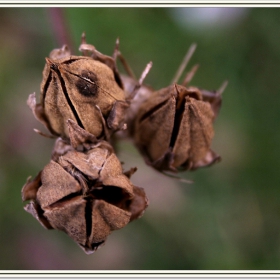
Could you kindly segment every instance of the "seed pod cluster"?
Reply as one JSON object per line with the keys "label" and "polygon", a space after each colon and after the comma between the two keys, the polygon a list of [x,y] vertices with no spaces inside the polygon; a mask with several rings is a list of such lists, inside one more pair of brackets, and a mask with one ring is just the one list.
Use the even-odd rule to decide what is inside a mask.
{"label": "seed pod cluster", "polygon": [[[72,55],[66,46],[52,51],[46,60],[41,87],[40,102],[36,103],[35,93],[29,95],[27,102],[34,115],[48,130],[52,138],[56,138],[49,162],[34,179],[29,178],[22,189],[22,201],[31,201],[23,208],[31,214],[47,229],[57,229],[63,231],[70,237],[88,254],[92,253],[104,243],[111,232],[122,228],[132,221],[142,216],[148,205],[148,200],[143,188],[134,186],[130,178],[136,167],[124,172],[120,161],[113,149],[115,142],[123,137],[111,137],[125,135],[131,138],[148,164],[160,172],[190,170],[210,165],[221,159],[210,147],[214,133],[213,124],[221,105],[221,90],[211,92],[192,86],[187,86],[197,67],[190,71],[182,84],[178,84],[176,79],[167,87],[157,90],[142,84],[151,67],[151,61],[146,67],[138,81],[119,50],[118,39],[112,57],[100,53],[93,45],[87,44],[83,33],[80,48],[82,55]],[[128,75],[120,74],[116,62],[120,58]],[[186,61],[182,65],[186,67]]]}
{"label": "seed pod cluster", "polygon": [[[85,54],[81,56],[71,55],[66,45],[52,51],[46,60],[41,87],[40,103],[36,103],[35,93],[29,95],[27,103],[34,115],[48,130],[52,138],[57,138],[51,156],[51,160],[38,174],[34,179],[29,178],[22,189],[22,201],[31,201],[23,208],[31,214],[47,229],[57,229],[65,232],[88,254],[93,253],[98,247],[104,243],[107,237],[112,231],[122,228],[130,222],[142,216],[148,204],[147,198],[144,189],[133,185],[130,178],[137,168],[124,172],[111,144],[111,136],[116,131],[126,129],[125,118],[125,113],[129,106],[131,97],[140,85],[136,85],[131,91],[131,95],[125,94],[122,82],[116,66],[116,58],[104,55],[97,51],[93,46],[86,43],[84,34],[80,50]],[[144,70],[143,79],[148,70]],[[115,51],[117,52],[118,40]]]}

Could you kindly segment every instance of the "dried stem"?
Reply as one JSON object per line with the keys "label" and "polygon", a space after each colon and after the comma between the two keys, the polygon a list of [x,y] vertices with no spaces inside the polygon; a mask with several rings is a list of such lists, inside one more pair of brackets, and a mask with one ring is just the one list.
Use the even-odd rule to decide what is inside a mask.
{"label": "dried stem", "polygon": [[171,83],[171,84],[176,83],[177,83],[183,72],[192,56],[195,51],[197,45],[196,44],[192,44],[189,49],[184,58],[182,62],[173,79]]}
{"label": "dried stem", "polygon": [[228,81],[227,80],[224,82],[223,83],[217,91],[217,95],[222,95],[222,94],[226,88],[228,84]]}
{"label": "dried stem", "polygon": [[125,70],[129,76],[130,77],[134,79],[135,81],[136,79],[136,77],[131,68],[124,57],[123,56],[121,52],[119,50],[119,38],[117,38],[115,48],[114,50],[113,57],[116,62],[117,58],[119,58]]}
{"label": "dried stem", "polygon": [[152,62],[149,62],[146,66],[139,79],[139,80],[135,86],[129,97],[126,99],[129,100],[129,101],[133,99],[142,85],[144,80],[149,72],[152,66]]}
{"label": "dried stem", "polygon": [[192,69],[186,74],[186,76],[183,81],[182,86],[187,86],[187,85],[192,79],[196,72],[199,67],[199,65],[197,64],[195,65],[194,65]]}
{"label": "dried stem", "polygon": [[65,19],[65,15],[64,10],[63,8],[49,8],[49,12],[51,24],[52,24],[52,28],[55,38],[57,46],[58,47],[62,46],[66,44],[70,50],[71,54],[74,49],[73,44],[72,37],[69,32],[68,25]]}

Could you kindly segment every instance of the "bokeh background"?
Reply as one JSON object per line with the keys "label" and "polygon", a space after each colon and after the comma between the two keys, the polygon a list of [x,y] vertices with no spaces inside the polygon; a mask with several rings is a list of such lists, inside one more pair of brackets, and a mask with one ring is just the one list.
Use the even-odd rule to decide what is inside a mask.
{"label": "bokeh background", "polygon": [[35,90],[38,98],[45,58],[53,48],[61,47],[62,41],[56,37],[61,25],[54,14],[59,11],[48,8],[0,8],[0,113],[0,270],[218,270],[271,270],[280,269],[280,51],[280,8],[207,7],[195,8],[185,7],[163,8],[159,7],[63,8],[64,26],[68,33],[67,43],[71,45],[75,54],[79,54],[78,49],[81,33],[85,30],[88,41],[104,54],[112,55],[116,38],[120,37],[120,49],[138,77],[148,61],[153,60],[153,67],[145,82],[157,89],[168,86],[191,43],[195,42],[198,46],[189,66],[199,63],[200,68],[190,84],[211,90],[219,88],[223,81],[228,80],[229,84],[223,95],[223,103],[220,114],[215,123],[215,136],[212,147],[222,158],[221,162],[211,167],[180,174],[183,178],[193,180],[194,184],[186,184],[164,176],[148,167],[130,142],[119,142],[119,156],[127,168],[137,166],[138,170],[132,178],[134,184],[145,188],[150,204],[142,218],[111,234],[105,245],[92,255],[87,255],[63,232],[45,229],[29,214],[22,209],[25,204],[21,200],[21,189],[29,175],[35,176],[49,161],[53,140],[42,137],[33,132],[33,128],[44,129],[34,118],[26,103],[27,96]]}

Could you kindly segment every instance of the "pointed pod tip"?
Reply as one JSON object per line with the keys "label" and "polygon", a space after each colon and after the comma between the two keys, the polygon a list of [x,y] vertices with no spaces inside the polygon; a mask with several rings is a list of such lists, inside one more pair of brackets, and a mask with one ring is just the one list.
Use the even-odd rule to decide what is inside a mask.
{"label": "pointed pod tip", "polygon": [[138,84],[141,86],[142,85],[144,80],[152,67],[153,64],[151,60],[146,66],[139,79]]}
{"label": "pointed pod tip", "polygon": [[35,128],[34,127],[33,131],[38,134],[44,137],[52,139],[56,138],[56,136],[51,134],[49,134],[42,132],[39,130]]}
{"label": "pointed pod tip", "polygon": [[74,121],[71,119],[66,120],[68,128],[69,134],[70,142],[73,148],[76,149],[79,145],[83,145],[85,143],[89,143],[96,144],[98,141],[96,137],[92,134],[81,127]]}
{"label": "pointed pod tip", "polygon": [[35,105],[36,107],[36,95],[34,91],[33,93],[29,94],[27,101],[27,105],[32,109]]}
{"label": "pointed pod tip", "polygon": [[54,62],[48,57],[45,58],[45,59],[48,64],[52,64]]}
{"label": "pointed pod tip", "polygon": [[85,31],[83,31],[81,37],[81,42],[84,43],[86,42],[86,35]]}
{"label": "pointed pod tip", "polygon": [[73,126],[78,125],[71,119],[69,119],[66,121],[68,126]]}
{"label": "pointed pod tip", "polygon": [[51,69],[56,70],[58,69],[58,66],[53,60],[48,57],[45,58],[46,62]]}
{"label": "pointed pod tip", "polygon": [[190,47],[190,49],[191,49],[195,50],[197,47],[197,43],[192,43]]}
{"label": "pointed pod tip", "polygon": [[176,98],[180,93],[180,89],[179,91],[178,84],[176,83],[174,83],[174,88],[175,90],[174,95],[172,91],[172,95]]}
{"label": "pointed pod tip", "polygon": [[218,96],[219,95],[223,95],[222,94],[228,85],[228,80],[225,80],[217,91]]}
{"label": "pointed pod tip", "polygon": [[64,44],[61,49],[63,52],[69,52],[69,48],[68,45]]}
{"label": "pointed pod tip", "polygon": [[76,122],[71,119],[67,119],[67,121],[66,121],[69,131],[71,130],[74,131],[83,131],[85,130],[76,123]]}

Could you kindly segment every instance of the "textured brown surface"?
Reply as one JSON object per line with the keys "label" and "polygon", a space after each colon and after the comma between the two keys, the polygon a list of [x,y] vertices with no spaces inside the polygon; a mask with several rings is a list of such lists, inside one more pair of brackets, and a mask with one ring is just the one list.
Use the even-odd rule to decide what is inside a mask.
{"label": "textured brown surface", "polygon": [[134,137],[135,143],[143,155],[147,163],[161,171],[166,171],[191,170],[208,165],[217,161],[218,157],[213,151],[209,152],[212,139],[214,135],[213,123],[215,115],[218,111],[218,106],[212,107],[210,102],[217,100],[212,96],[206,100],[198,88],[192,87],[187,88],[180,85],[175,84],[154,92],[144,101],[139,110],[135,120]]}
{"label": "textured brown surface", "polygon": [[43,78],[41,84],[40,102],[36,105],[36,99],[34,93],[30,95],[27,103],[32,110],[36,118],[43,123],[52,134],[64,138],[69,138],[66,120],[71,119],[80,126],[98,138],[108,139],[109,135],[116,130],[123,128],[125,119],[125,111],[128,107],[120,78],[116,69],[115,61],[111,57],[100,54],[102,59],[85,56],[71,56],[68,51],[63,54],[63,48],[52,52],[50,58],[46,58],[46,64],[43,71]]}
{"label": "textured brown surface", "polygon": [[33,180],[29,178],[22,189],[22,200],[32,200],[24,209],[31,214],[45,227],[49,229],[54,228],[65,232],[88,254],[93,252],[104,243],[108,235],[113,231],[121,228],[131,221],[141,216],[148,205],[148,201],[143,189],[133,186],[129,178],[136,169],[131,169],[127,174],[123,172],[121,163],[115,155],[112,147],[106,141],[98,140],[90,133],[82,129],[74,122],[70,120],[67,123],[69,128],[70,144],[59,138],[55,143],[52,160],[45,167]]}

